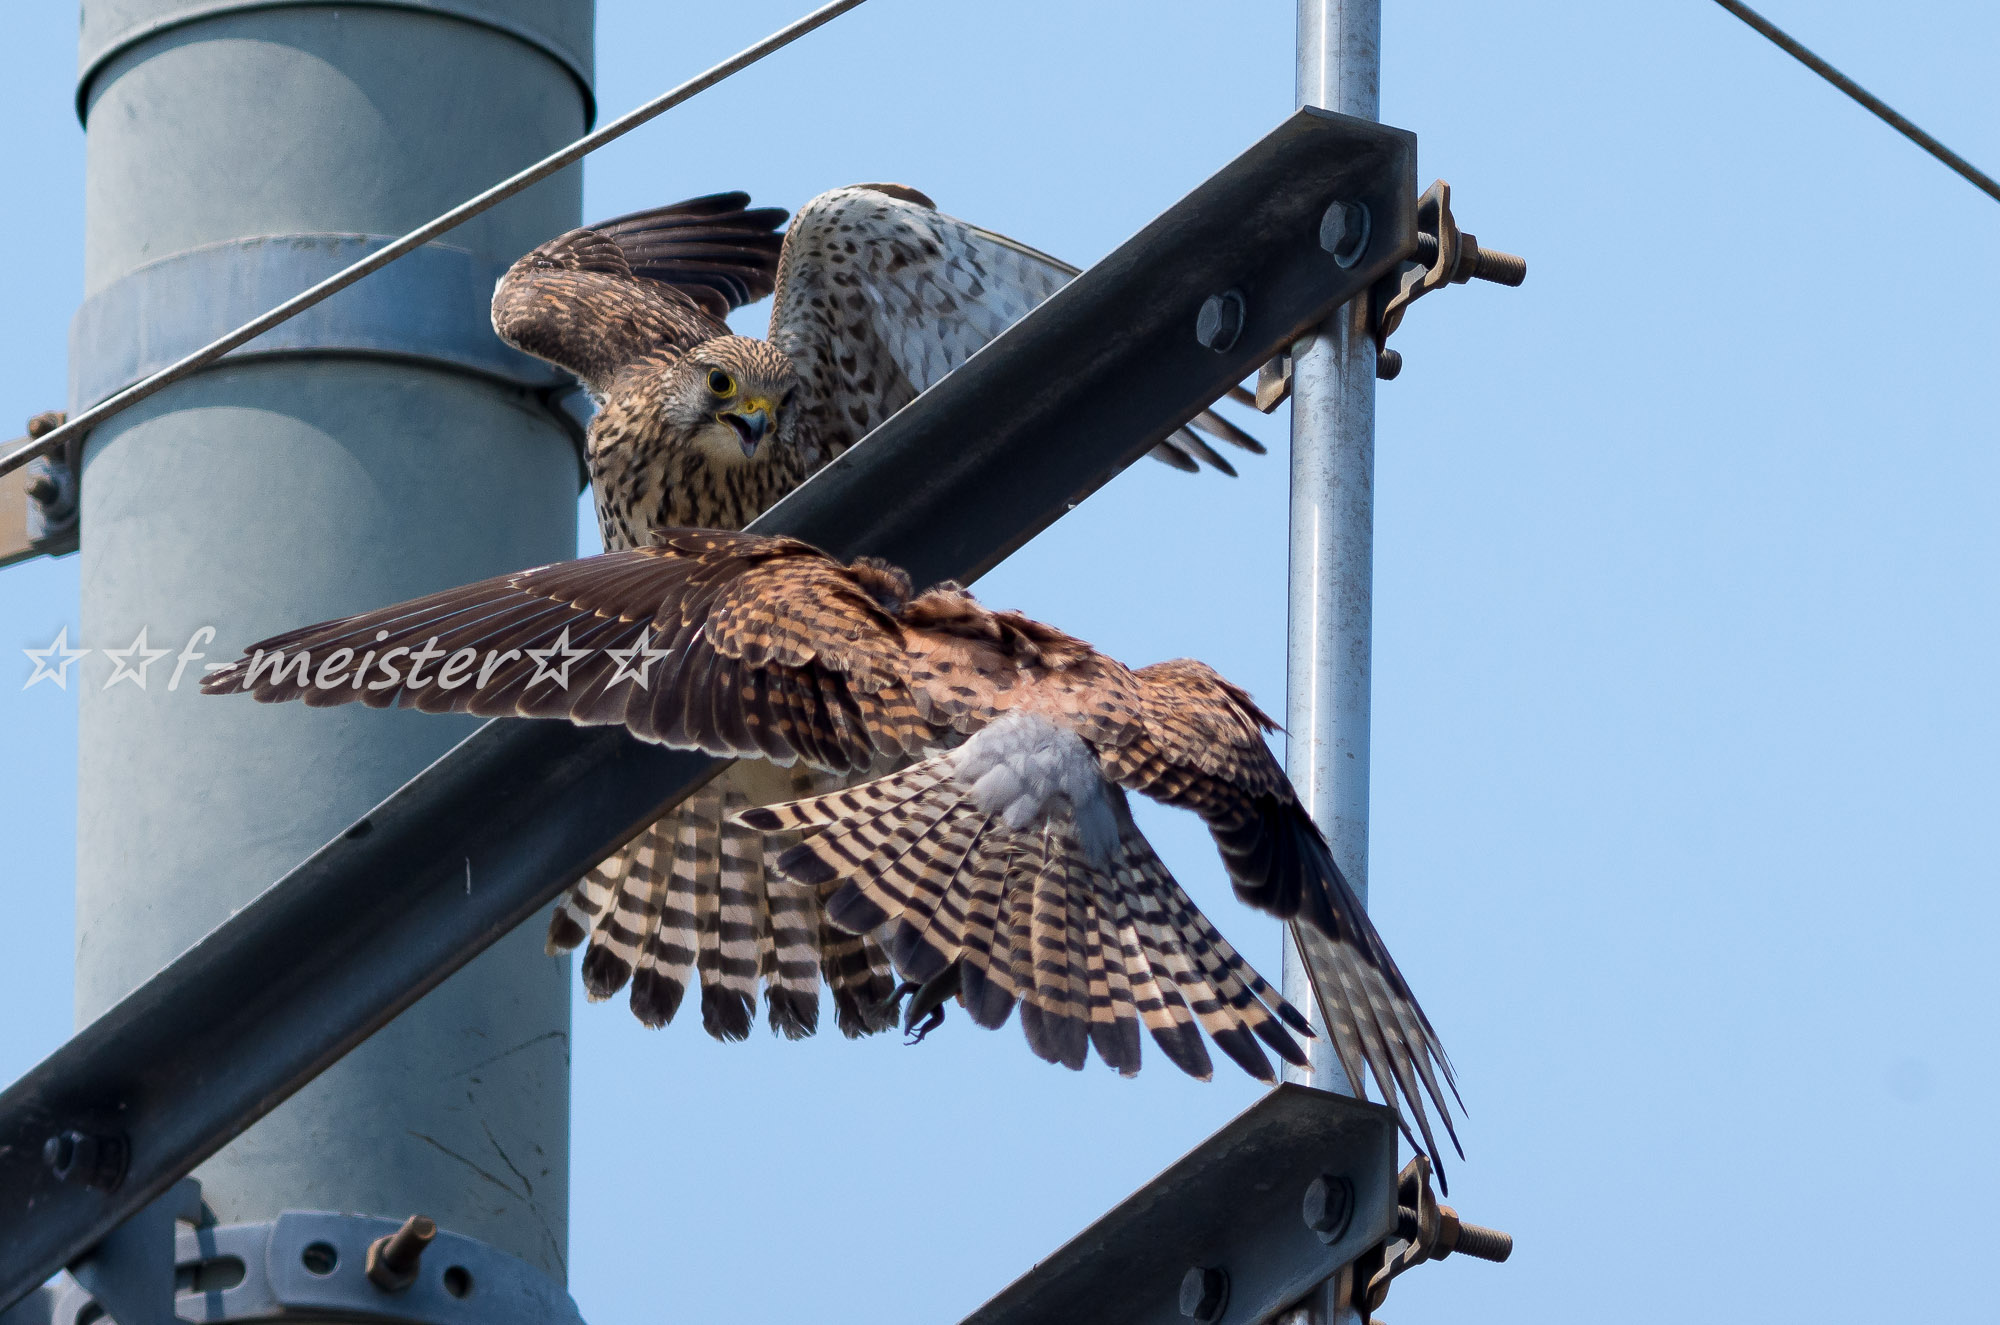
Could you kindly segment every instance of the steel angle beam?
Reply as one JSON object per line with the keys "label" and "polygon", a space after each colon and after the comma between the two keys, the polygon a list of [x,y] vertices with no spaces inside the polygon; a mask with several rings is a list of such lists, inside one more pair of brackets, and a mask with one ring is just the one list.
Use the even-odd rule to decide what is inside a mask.
{"label": "steel angle beam", "polygon": [[1190,1318],[1223,1325],[1251,1325],[1269,1320],[1395,1231],[1397,1218],[1396,1123],[1389,1109],[1309,1087],[1281,1085],[966,1319],[963,1325],[1037,1325],[1052,1321],[1088,1321],[1096,1325],[1176,1325]]}
{"label": "steel angle beam", "polygon": [[[642,745],[616,730],[502,719],[480,729],[0,1094],[0,1306],[15,1301],[514,926],[721,767],[707,757]],[[1415,138],[1406,132],[1308,109],[1293,117],[761,518],[753,529],[804,536],[841,555],[890,556],[923,580],[972,579],[1040,531],[1303,331],[1367,289],[1414,249]],[[42,1159],[45,1143],[66,1131],[110,1140],[118,1170],[59,1177]],[[1367,243],[1343,265],[1320,248],[1320,220],[1333,201],[1363,203],[1373,218]],[[1210,296],[1233,291],[1241,305],[1241,330],[1219,351],[1196,340],[1196,320]]]}

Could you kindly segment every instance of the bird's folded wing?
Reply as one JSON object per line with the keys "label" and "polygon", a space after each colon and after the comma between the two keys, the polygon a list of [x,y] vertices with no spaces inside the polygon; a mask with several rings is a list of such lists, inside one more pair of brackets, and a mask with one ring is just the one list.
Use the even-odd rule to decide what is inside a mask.
{"label": "bird's folded wing", "polygon": [[[810,388],[817,432],[832,455],[847,448],[1032,310],[1079,273],[1077,268],[1016,241],[940,213],[925,196],[903,186],[866,183],[824,192],[801,208],[788,230],[769,337],[793,359]],[[1233,469],[1195,430],[1261,454],[1263,445],[1210,410],[1204,412],[1155,448],[1156,457],[1192,472],[1205,462],[1232,475]]]}

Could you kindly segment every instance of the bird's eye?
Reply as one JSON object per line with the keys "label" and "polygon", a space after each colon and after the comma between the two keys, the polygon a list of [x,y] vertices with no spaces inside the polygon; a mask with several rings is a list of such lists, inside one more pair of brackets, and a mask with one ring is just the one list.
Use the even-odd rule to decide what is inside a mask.
{"label": "bird's eye", "polygon": [[712,369],[708,375],[708,384],[712,392],[718,396],[725,397],[733,395],[736,390],[736,384],[729,374],[719,369]]}

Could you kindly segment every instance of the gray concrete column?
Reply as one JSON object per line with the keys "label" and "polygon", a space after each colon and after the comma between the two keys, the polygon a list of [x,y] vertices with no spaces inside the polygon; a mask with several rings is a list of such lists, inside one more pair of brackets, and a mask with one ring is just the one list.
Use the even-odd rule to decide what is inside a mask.
{"label": "gray concrete column", "polygon": [[[571,439],[535,391],[541,369],[478,349],[491,281],[511,258],[580,220],[580,175],[573,169],[454,231],[426,277],[390,291],[401,263],[330,302],[319,347],[243,359],[200,373],[94,431],[85,447],[82,492],[82,637],[93,649],[162,648],[142,687],[95,654],[79,713],[78,1022],[93,1018],[469,731],[469,722],[409,713],[272,707],[196,694],[202,666],[269,632],[573,554],[579,470]],[[84,13],[80,102],[88,133],[87,279],[73,379],[96,398],[107,354],[150,364],[199,343],[164,343],[235,324],[236,305],[299,273],[288,294],[317,278],[344,241],[402,233],[580,134],[587,123],[592,0],[412,0],[402,3],[219,4],[208,0],[89,0]],[[221,1223],[267,1219],[290,1207],[399,1216],[420,1211],[563,1278],[566,1249],[569,970],[525,930],[504,940],[200,1168],[204,1198]],[[105,308],[137,309],[125,343]]]}

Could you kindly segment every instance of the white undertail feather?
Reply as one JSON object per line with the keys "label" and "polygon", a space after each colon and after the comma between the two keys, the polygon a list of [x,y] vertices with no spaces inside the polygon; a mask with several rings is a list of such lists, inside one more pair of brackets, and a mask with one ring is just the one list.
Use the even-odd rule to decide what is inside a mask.
{"label": "white undertail feather", "polygon": [[1017,831],[1049,823],[1059,813],[1067,812],[1089,859],[1099,868],[1108,867],[1116,851],[1119,831],[1109,792],[1094,754],[1077,733],[1036,714],[1015,710],[981,729],[947,759],[954,775],[981,811]]}
{"label": "white undertail feather", "polygon": [[1198,1077],[1211,1072],[1197,1025],[1246,1070],[1266,1080],[1273,1075],[1258,1040],[1295,1062],[1304,1056],[1280,1021],[1310,1035],[1303,1018],[1210,926],[1131,822],[1120,791],[1104,781],[1089,747],[1066,728],[1032,715],[1013,715],[982,730],[962,747],[862,785],[746,812],[741,821],[761,831],[803,834],[803,842],[777,858],[775,868],[816,889],[831,921],[853,932],[880,934],[904,978],[922,984],[958,965],[960,1001],[981,1026],[1002,1025],[1018,1002],[1029,1045],[1043,1058],[1081,1069],[1090,1048],[1121,1073],[1137,1071],[1141,1024],[1175,1063]]}

